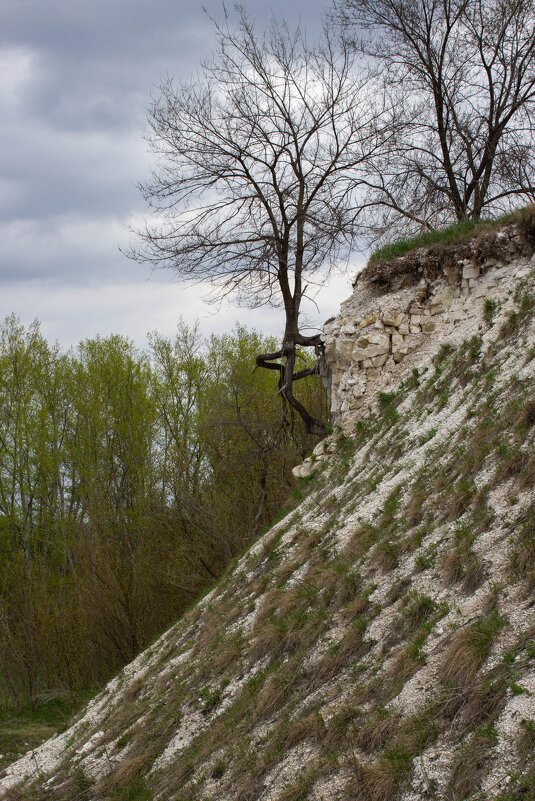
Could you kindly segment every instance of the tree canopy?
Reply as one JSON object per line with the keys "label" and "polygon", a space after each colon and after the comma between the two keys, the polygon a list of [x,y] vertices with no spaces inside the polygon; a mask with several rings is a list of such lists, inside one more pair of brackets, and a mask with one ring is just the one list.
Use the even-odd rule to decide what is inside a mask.
{"label": "tree canopy", "polygon": [[[231,334],[202,340],[195,326],[180,324],[173,339],[153,333],[148,351],[140,351],[119,335],[84,340],[74,353],[48,345],[36,323],[25,329],[13,315],[0,323],[0,710],[7,694],[21,703],[52,690],[77,690],[97,685],[138,653],[222,573],[229,561],[272,520],[288,497],[292,481],[291,468],[302,459],[309,439],[299,418],[291,430],[282,428],[273,404],[274,374],[254,369],[254,353],[275,347],[273,340],[239,326]],[[298,385],[300,402],[313,407],[316,389],[305,380]]]}

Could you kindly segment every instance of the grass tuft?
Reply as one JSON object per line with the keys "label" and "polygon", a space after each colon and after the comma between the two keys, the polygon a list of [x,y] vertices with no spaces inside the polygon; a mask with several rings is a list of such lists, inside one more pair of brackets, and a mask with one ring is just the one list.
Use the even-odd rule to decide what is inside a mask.
{"label": "grass tuft", "polygon": [[490,614],[482,617],[470,626],[458,630],[446,652],[442,663],[441,678],[444,684],[456,688],[463,688],[473,684],[476,674],[486,658],[497,633],[505,624],[505,620],[500,616],[497,610],[493,610]]}
{"label": "grass tuft", "polygon": [[520,576],[528,585],[530,592],[535,586],[535,503],[532,503],[523,514],[521,519],[517,537],[517,543],[511,558],[511,568],[512,574],[516,577]]}
{"label": "grass tuft", "polygon": [[480,787],[481,781],[486,772],[488,759],[493,748],[497,741],[497,733],[493,727],[481,727],[472,733],[461,746],[454,757],[451,774],[448,786],[453,798],[461,801],[469,796]]}

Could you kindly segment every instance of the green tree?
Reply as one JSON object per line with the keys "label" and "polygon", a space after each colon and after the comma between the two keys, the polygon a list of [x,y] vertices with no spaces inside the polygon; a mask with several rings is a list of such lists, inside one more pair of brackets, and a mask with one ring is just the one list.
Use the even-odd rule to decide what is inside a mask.
{"label": "green tree", "polygon": [[20,683],[33,703],[41,686],[59,676],[70,687],[75,681],[66,647],[66,621],[71,619],[71,630],[75,628],[76,615],[67,578],[72,558],[65,498],[69,491],[68,477],[64,469],[64,442],[70,419],[70,400],[65,391],[65,378],[68,373],[68,358],[60,354],[58,346],[51,348],[41,334],[37,322],[26,330],[12,314],[0,325],[0,647],[2,672],[13,694],[18,695]]}
{"label": "green tree", "polygon": [[69,459],[75,479],[73,485],[75,503],[80,509],[80,531],[77,547],[77,559],[80,565],[79,585],[86,607],[93,611],[95,630],[93,634],[100,648],[113,654],[122,661],[130,660],[147,641],[147,618],[151,616],[147,598],[147,586],[141,566],[146,561],[147,533],[150,529],[150,500],[157,481],[153,463],[153,453],[156,424],[156,409],[151,396],[151,370],[147,357],[137,352],[128,340],[116,335],[86,341],[81,344],[72,369],[72,398],[74,421],[68,443]]}
{"label": "green tree", "polygon": [[[308,436],[299,417],[284,425],[273,401],[275,374],[253,368],[255,352],[273,347],[272,341],[238,326],[232,334],[202,341],[196,328],[180,324],[174,340],[152,334],[150,353],[138,352],[128,340],[118,336],[85,340],[75,352],[64,353],[46,343],[36,323],[25,329],[13,315],[0,326],[0,408],[2,416],[0,447],[0,701],[6,692],[20,703],[36,704],[42,693],[96,686],[138,653],[219,576],[229,562],[280,507],[290,487],[291,469],[308,446]],[[313,406],[306,379],[299,384],[301,402]]]}

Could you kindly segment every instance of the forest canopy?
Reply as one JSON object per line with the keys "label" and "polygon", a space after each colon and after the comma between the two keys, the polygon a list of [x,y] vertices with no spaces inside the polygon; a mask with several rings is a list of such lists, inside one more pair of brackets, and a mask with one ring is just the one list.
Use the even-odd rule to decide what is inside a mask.
{"label": "forest canopy", "polygon": [[[140,351],[119,335],[84,340],[75,351],[66,352],[47,343],[36,323],[25,329],[13,314],[0,325],[0,696],[34,704],[44,692],[96,686],[129,661],[217,579],[231,559],[272,520],[290,494],[291,469],[307,451],[308,438],[299,419],[283,427],[273,401],[276,388],[271,372],[254,370],[254,353],[274,346],[270,339],[238,326],[231,334],[202,340],[195,326],[179,325],[174,340],[152,333],[148,349]],[[300,397],[313,408],[326,402],[320,386],[303,380]]]}

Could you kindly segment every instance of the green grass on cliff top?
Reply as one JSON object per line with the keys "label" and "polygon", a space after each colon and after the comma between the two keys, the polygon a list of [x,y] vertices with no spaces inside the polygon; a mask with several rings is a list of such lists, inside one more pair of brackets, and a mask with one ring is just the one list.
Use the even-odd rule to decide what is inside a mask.
{"label": "green grass on cliff top", "polygon": [[460,242],[470,239],[475,229],[483,225],[495,228],[515,216],[518,212],[513,212],[495,219],[485,219],[469,220],[439,229],[424,232],[414,237],[400,240],[386,245],[373,252],[369,259],[368,263],[373,263],[382,260],[387,260],[402,256],[412,250],[430,246],[440,243],[446,245]]}

